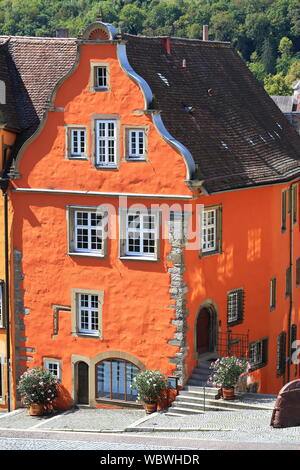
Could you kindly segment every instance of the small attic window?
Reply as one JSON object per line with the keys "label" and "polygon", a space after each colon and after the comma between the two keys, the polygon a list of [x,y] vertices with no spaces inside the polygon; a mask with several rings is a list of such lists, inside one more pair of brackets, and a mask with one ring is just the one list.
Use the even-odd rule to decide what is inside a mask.
{"label": "small attic window", "polygon": [[252,145],[255,145],[252,139],[248,137],[246,137],[245,140]]}
{"label": "small attic window", "polygon": [[161,80],[162,81],[168,86],[170,86],[170,84],[168,80],[165,76],[160,73],[157,73],[157,74]]}

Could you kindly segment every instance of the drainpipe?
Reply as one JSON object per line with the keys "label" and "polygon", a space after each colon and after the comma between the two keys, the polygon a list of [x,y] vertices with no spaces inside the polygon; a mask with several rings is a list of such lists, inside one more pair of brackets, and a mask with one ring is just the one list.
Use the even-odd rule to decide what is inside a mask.
{"label": "drainpipe", "polygon": [[2,192],[4,203],[4,250],[5,272],[5,300],[6,316],[5,314],[6,322],[6,350],[7,372],[7,388],[8,400],[7,404],[9,413],[11,410],[11,388],[10,359],[10,318],[9,305],[10,307],[9,298],[9,254],[8,231],[8,198],[7,191],[9,182],[9,178],[3,175],[0,178],[0,185]]}

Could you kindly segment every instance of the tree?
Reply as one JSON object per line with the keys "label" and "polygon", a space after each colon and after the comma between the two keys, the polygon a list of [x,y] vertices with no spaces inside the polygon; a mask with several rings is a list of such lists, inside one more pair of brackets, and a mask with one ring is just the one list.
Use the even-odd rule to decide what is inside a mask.
{"label": "tree", "polygon": [[283,73],[281,74],[286,75],[291,65],[292,61],[292,49],[293,45],[292,41],[288,38],[287,37],[283,37],[280,41],[278,49],[281,55],[277,60],[277,62],[276,69],[278,73]]}
{"label": "tree", "polygon": [[300,80],[300,60],[296,60],[296,61],[292,63],[285,78],[286,81],[289,86],[291,86],[295,81]]}
{"label": "tree", "polygon": [[262,49],[261,58],[261,63],[262,63],[264,67],[265,73],[269,74],[273,74],[275,71],[276,57],[275,53],[275,49],[272,42],[269,38],[268,38],[264,40]]}
{"label": "tree", "polygon": [[136,34],[140,33],[142,29],[143,23],[147,15],[139,8],[133,4],[128,4],[123,7],[120,13],[120,19],[121,25],[125,30],[131,34]]}
{"label": "tree", "polygon": [[281,74],[277,74],[275,75],[267,75],[264,80],[264,87],[267,92],[269,95],[282,96],[288,96],[292,94],[292,88],[287,84],[283,75]]}

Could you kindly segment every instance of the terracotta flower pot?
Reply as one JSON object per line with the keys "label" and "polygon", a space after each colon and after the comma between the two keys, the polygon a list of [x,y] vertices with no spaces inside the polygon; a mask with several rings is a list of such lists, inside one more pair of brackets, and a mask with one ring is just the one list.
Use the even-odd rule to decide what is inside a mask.
{"label": "terracotta flower pot", "polygon": [[231,400],[235,399],[235,392],[234,387],[230,387],[232,388],[222,388],[222,396],[224,400]]}
{"label": "terracotta flower pot", "polygon": [[156,402],[154,403],[145,403],[144,407],[147,414],[150,414],[156,411],[157,409],[157,404]]}
{"label": "terracotta flower pot", "polygon": [[29,415],[32,416],[40,416],[44,415],[44,411],[45,411],[44,405],[38,404],[31,404],[29,408]]}

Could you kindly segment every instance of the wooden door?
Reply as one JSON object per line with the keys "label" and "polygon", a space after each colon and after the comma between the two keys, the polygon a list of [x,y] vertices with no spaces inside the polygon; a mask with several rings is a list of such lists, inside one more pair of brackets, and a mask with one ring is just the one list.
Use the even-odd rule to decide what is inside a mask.
{"label": "wooden door", "polygon": [[77,403],[80,404],[89,404],[89,366],[84,362],[79,362],[77,366]]}
{"label": "wooden door", "polygon": [[206,308],[202,308],[198,316],[197,323],[197,351],[199,355],[201,355],[205,353],[210,351],[210,314],[208,309]]}

